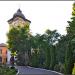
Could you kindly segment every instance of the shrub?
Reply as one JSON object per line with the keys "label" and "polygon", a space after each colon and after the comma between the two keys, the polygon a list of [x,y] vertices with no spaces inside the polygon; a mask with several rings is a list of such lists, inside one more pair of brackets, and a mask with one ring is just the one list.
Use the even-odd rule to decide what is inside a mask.
{"label": "shrub", "polygon": [[16,75],[17,72],[15,68],[12,68],[14,69],[4,66],[0,66],[0,75]]}

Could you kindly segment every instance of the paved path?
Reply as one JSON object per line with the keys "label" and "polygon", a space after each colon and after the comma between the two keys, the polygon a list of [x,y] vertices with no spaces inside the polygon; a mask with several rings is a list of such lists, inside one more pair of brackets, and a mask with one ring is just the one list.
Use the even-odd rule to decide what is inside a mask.
{"label": "paved path", "polygon": [[16,75],[63,75],[63,74],[53,71],[44,69],[38,68],[29,67],[27,66],[28,67],[22,66],[18,66],[16,67],[18,70],[18,74]]}

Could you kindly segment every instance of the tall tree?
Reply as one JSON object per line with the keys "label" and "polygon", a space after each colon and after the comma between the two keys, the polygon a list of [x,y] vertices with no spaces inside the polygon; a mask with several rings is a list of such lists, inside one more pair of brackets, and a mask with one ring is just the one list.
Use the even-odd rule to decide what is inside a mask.
{"label": "tall tree", "polygon": [[29,59],[31,52],[30,40],[30,36],[28,26],[26,27],[27,26],[23,27],[18,27],[14,28],[14,27],[11,29],[7,35],[8,37],[8,46],[11,51],[11,52],[15,52],[16,50],[17,54],[17,60],[18,58],[17,63],[20,65],[27,65],[29,63]]}
{"label": "tall tree", "polygon": [[[60,34],[57,33],[55,29],[54,31],[47,30],[44,34],[40,35],[41,34],[37,34],[37,35],[33,37],[32,42],[33,40],[32,45],[32,50],[33,48],[32,52],[33,50],[32,58],[32,62],[33,66],[37,67],[41,67],[39,66],[49,69],[53,69],[55,65],[56,59],[56,55],[55,46],[54,46],[58,40],[58,39],[60,35]],[[36,61],[33,61],[34,60]]]}
{"label": "tall tree", "polygon": [[31,41],[32,54],[31,57],[31,66],[35,67],[39,67],[39,56],[40,46],[39,48],[40,44],[40,40],[39,42],[40,36],[40,34],[35,35],[37,36],[32,36]]}
{"label": "tall tree", "polygon": [[75,59],[73,56],[74,51],[75,47],[74,49],[75,40],[74,42],[75,36],[75,2],[73,5],[73,9],[71,21],[68,21],[68,25],[69,24],[67,28],[67,32],[68,42],[68,49],[66,50],[65,63],[65,73],[68,74],[72,74],[72,71],[73,65],[75,61],[74,59]]}
{"label": "tall tree", "polygon": [[57,62],[57,63],[61,63],[64,64],[65,60],[65,52],[67,48],[68,39],[69,38],[65,35],[66,36],[62,35],[59,40],[57,44],[56,45],[56,52],[57,56],[56,54]]}
{"label": "tall tree", "polygon": [[56,56],[54,55],[56,55],[55,46],[54,46],[58,40],[60,35],[61,34],[58,34],[56,30],[52,31],[48,30],[46,30],[46,33],[44,35],[44,40],[45,44],[44,42],[45,46],[45,49],[46,53],[45,51],[46,55],[46,67],[52,69],[54,69],[55,64],[56,60]]}

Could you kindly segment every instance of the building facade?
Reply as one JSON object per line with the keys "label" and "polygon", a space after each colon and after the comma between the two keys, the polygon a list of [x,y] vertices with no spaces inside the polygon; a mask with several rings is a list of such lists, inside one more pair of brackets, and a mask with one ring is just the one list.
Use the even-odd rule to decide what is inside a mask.
{"label": "building facade", "polygon": [[7,60],[7,52],[8,48],[7,48],[6,44],[2,43],[1,45],[0,43],[0,63],[5,64],[6,64]]}

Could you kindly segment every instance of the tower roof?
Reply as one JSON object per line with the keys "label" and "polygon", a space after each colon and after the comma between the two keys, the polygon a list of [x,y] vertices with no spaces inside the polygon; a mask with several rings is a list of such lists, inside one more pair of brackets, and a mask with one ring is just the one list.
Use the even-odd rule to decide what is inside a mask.
{"label": "tower roof", "polygon": [[0,47],[6,47],[6,44],[2,43],[1,42]]}
{"label": "tower roof", "polygon": [[19,17],[20,17],[24,19],[26,19],[24,15],[23,15],[21,10],[19,9],[16,11],[18,12],[13,15],[14,18],[18,16]]}
{"label": "tower roof", "polygon": [[31,23],[31,21],[25,18],[25,17],[20,9],[16,10],[18,11],[12,16],[14,17],[7,21],[9,22],[14,20],[14,18],[19,17],[23,19],[25,21],[27,21]]}

